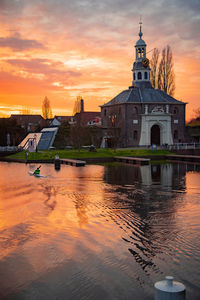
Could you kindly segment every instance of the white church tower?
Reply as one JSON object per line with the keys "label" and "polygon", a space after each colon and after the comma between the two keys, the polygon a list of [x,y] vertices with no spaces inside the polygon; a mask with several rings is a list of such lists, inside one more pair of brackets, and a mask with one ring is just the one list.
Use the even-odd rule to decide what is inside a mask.
{"label": "white church tower", "polygon": [[137,41],[135,46],[136,52],[135,63],[134,61],[132,72],[133,70],[133,80],[132,85],[136,87],[143,87],[141,86],[147,87],[151,87],[150,76],[150,72],[151,70],[149,66],[149,61],[147,57],[146,56],[146,44],[144,40],[142,38],[143,35],[142,30],[142,23],[140,20],[140,25],[139,40]]}
{"label": "white church tower", "polygon": [[[143,37],[141,20],[140,19],[139,38],[135,45],[135,56],[132,70],[133,74],[132,85],[127,89],[121,92],[108,102],[101,106],[103,128],[108,144],[112,145],[112,139],[117,137],[113,128],[117,129],[119,133],[118,142],[119,147],[145,146],[158,145],[156,146],[170,145],[177,143],[184,139],[185,131],[185,107],[186,103],[179,101],[167,94],[162,90],[153,88],[150,79],[151,70],[149,66],[149,60],[147,57],[147,46],[145,42],[142,38]],[[117,127],[113,126],[113,119],[116,120]]]}

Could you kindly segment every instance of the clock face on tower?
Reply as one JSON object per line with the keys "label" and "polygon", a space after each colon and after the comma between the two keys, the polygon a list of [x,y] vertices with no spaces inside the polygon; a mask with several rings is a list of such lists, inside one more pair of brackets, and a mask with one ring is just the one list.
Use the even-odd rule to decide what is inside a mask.
{"label": "clock face on tower", "polygon": [[145,68],[149,66],[149,59],[148,58],[144,58],[142,61],[143,68],[144,66]]}

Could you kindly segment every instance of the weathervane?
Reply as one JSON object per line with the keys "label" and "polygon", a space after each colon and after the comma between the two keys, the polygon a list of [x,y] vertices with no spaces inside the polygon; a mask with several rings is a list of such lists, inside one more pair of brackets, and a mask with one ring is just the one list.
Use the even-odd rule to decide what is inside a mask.
{"label": "weathervane", "polygon": [[140,26],[140,30],[139,34],[140,40],[143,35],[142,30],[142,14],[140,17],[140,23],[139,21]]}

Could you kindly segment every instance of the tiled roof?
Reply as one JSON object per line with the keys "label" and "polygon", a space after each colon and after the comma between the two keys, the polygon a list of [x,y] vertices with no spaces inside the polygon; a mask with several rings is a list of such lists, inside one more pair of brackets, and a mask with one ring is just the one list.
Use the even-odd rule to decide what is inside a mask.
{"label": "tiled roof", "polygon": [[164,92],[160,90],[157,90],[153,88],[147,88],[131,87],[127,90],[124,90],[110,101],[102,106],[107,106],[115,104],[130,103],[156,103],[183,104],[183,102],[177,100]]}
{"label": "tiled roof", "polygon": [[19,122],[35,123],[37,123],[42,120],[44,120],[42,116],[40,115],[28,115],[16,114],[12,114],[10,118],[12,119],[16,119]]}
{"label": "tiled roof", "polygon": [[55,118],[59,121],[61,122],[65,121],[69,121],[71,117],[72,116],[57,116],[53,117]]}
{"label": "tiled roof", "polygon": [[89,121],[90,121],[96,118],[97,117],[101,117],[101,112],[80,112],[82,113],[77,113],[75,116],[75,118],[79,116],[81,116],[81,120],[82,124],[87,125]]}

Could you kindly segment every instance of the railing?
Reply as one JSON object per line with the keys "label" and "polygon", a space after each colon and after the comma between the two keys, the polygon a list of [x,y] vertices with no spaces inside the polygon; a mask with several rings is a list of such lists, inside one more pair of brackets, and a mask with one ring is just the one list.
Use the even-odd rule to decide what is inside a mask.
{"label": "railing", "polygon": [[0,152],[9,152],[18,151],[21,149],[17,146],[0,146]]}
{"label": "railing", "polygon": [[[27,139],[24,145],[19,147],[24,150],[28,150],[29,142],[30,141],[34,141],[37,139],[33,138],[27,138]],[[20,145],[21,145],[21,144],[20,143]]]}
{"label": "railing", "polygon": [[176,143],[176,144],[169,146],[170,150],[180,150],[185,149],[183,150],[194,149],[200,149],[200,143]]}

